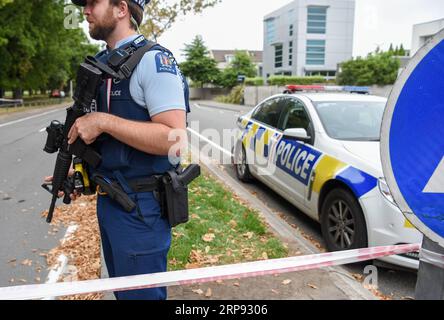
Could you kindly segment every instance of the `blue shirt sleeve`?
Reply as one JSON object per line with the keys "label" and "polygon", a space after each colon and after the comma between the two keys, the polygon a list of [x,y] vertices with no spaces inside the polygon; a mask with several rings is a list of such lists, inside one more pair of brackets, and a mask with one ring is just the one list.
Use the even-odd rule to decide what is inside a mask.
{"label": "blue shirt sleeve", "polygon": [[139,64],[136,68],[130,82],[130,89],[131,95],[137,104],[147,108],[151,117],[167,111],[176,110],[182,110],[186,111],[184,92],[184,87],[180,72],[168,56],[160,51],[151,51],[146,53]]}

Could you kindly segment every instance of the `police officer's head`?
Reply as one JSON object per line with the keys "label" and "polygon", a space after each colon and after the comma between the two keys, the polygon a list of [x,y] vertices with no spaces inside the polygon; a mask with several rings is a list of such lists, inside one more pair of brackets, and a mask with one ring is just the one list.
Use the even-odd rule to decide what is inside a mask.
{"label": "police officer's head", "polygon": [[119,24],[123,24],[137,30],[138,26],[142,23],[144,7],[151,1],[149,0],[71,0],[75,5],[84,6],[84,13],[89,24],[89,31],[92,38],[98,40],[106,40],[113,31],[117,28]]}

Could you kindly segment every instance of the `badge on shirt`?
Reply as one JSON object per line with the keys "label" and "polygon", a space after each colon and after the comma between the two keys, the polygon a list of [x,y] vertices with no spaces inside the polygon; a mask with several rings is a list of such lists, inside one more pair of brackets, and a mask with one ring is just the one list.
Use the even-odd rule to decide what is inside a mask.
{"label": "badge on shirt", "polygon": [[170,73],[176,75],[177,75],[177,70],[175,65],[171,59],[165,53],[161,52],[157,53],[155,58],[156,62],[157,70],[158,73]]}

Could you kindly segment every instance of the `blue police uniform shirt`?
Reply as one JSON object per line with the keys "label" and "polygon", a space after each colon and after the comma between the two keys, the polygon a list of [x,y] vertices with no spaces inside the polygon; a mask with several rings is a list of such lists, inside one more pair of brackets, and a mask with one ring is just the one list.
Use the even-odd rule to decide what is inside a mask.
{"label": "blue police uniform shirt", "polygon": [[[147,108],[151,118],[159,114],[167,111],[178,110],[186,111],[183,82],[179,71],[176,66],[170,66],[163,69],[163,60],[168,59],[168,57],[160,51],[154,50],[146,53],[134,71],[130,81],[130,92],[133,99],[138,105]],[[136,34],[126,38],[116,43],[116,48],[120,47],[134,40],[141,35]]]}

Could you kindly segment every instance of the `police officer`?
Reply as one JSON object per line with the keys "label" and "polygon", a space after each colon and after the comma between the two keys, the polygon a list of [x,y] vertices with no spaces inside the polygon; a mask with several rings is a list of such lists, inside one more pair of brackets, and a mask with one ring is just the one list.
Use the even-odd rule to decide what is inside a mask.
{"label": "police officer", "polygon": [[[162,217],[158,201],[155,192],[144,192],[134,189],[132,182],[138,179],[149,179],[156,175],[163,174],[175,166],[169,160],[169,151],[178,141],[170,141],[169,136],[174,130],[186,131],[186,106],[188,102],[184,90],[184,83],[181,73],[171,55],[163,50],[152,50],[145,54],[129,80],[118,81],[109,80],[103,85],[97,100],[97,111],[78,119],[69,133],[69,144],[79,138],[96,147],[104,159],[97,171],[111,180],[117,181],[138,207],[130,214],[125,211],[105,194],[98,196],[97,211],[105,260],[110,277],[118,277],[163,272],[167,271],[167,256],[171,242],[171,228],[167,220]],[[107,44],[107,49],[97,55],[97,59],[106,63],[108,56],[113,49],[131,45],[141,46],[147,41],[137,33],[138,27],[142,23],[144,7],[150,0],[71,0],[75,5],[83,6],[91,37],[97,40],[104,40]],[[116,299],[163,300],[167,298],[166,288],[157,288],[115,293]]]}

